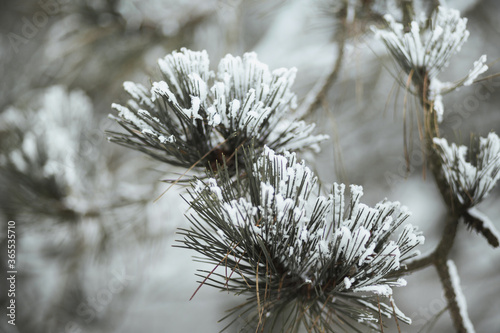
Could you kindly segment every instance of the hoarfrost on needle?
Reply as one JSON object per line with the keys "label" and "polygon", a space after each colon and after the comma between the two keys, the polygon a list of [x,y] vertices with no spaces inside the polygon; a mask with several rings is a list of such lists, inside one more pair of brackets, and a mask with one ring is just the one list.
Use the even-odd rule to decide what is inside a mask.
{"label": "hoarfrost on needle", "polygon": [[[220,242],[220,230],[224,231],[226,248],[221,252],[222,257],[229,251],[239,260],[233,264],[240,267],[244,261],[253,263],[244,272],[239,268],[234,268],[241,276],[241,284],[234,290],[247,290],[258,274],[266,274],[261,279],[270,279],[297,291],[296,297],[302,297],[299,291],[306,284],[325,300],[319,300],[322,305],[328,297],[337,298],[338,302],[328,302],[330,307],[342,306],[342,301],[359,307],[362,302],[367,302],[377,308],[377,295],[392,298],[392,288],[406,285],[406,281],[395,274],[404,262],[418,253],[415,248],[424,241],[424,237],[412,225],[406,225],[397,237],[392,236],[396,230],[409,216],[408,210],[397,202],[382,201],[372,208],[359,202],[364,191],[361,186],[351,185],[350,196],[344,194],[345,184],[334,184],[332,194],[326,196],[318,195],[317,179],[311,170],[302,162],[298,162],[295,154],[287,152],[279,154],[266,146],[263,152],[251,160],[251,164],[244,167],[247,173],[246,180],[235,189],[233,183],[223,183],[216,185],[216,179],[209,179],[206,183],[206,190],[202,190],[200,181],[193,182],[192,208],[213,226],[214,242]],[[359,320],[372,323],[373,314],[360,311],[354,316]],[[382,315],[389,316],[393,313],[392,305],[381,309]],[[222,200],[214,201],[211,195],[215,186]],[[210,249],[214,247],[207,239],[207,233],[203,233]],[[409,322],[408,318],[399,313],[401,320]],[[253,270],[260,265],[264,265],[257,271]]]}
{"label": "hoarfrost on needle", "polygon": [[482,55],[478,61],[474,62],[473,67],[466,76],[456,82],[441,83],[436,77],[443,69],[447,67],[452,56],[459,52],[469,36],[469,32],[466,28],[468,18],[461,18],[458,10],[452,9],[439,5],[430,18],[421,17],[411,22],[409,31],[405,32],[403,24],[399,23],[389,14],[384,16],[388,26],[384,29],[372,28],[375,32],[377,38],[381,39],[394,59],[407,74],[412,76],[412,81],[418,86],[428,86],[429,90],[426,97],[433,103],[439,122],[442,121],[444,108],[442,101],[442,95],[463,86],[471,85],[477,77],[488,69],[486,55]]}
{"label": "hoarfrost on needle", "polygon": [[467,158],[468,147],[464,146],[458,146],[454,143],[448,144],[447,140],[443,138],[434,138],[434,143],[437,147],[443,161],[442,167],[445,178],[460,202],[465,205],[474,206],[484,199],[490,192],[500,178],[500,139],[494,132],[490,132],[487,138],[479,138],[479,152],[475,166]]}
{"label": "hoarfrost on needle", "polygon": [[214,151],[218,149],[227,157],[232,156],[235,151],[245,145],[249,146],[253,142],[255,147],[260,150],[265,144],[279,151],[309,149],[319,151],[318,143],[327,139],[327,135],[312,135],[315,125],[296,120],[291,120],[289,115],[296,106],[296,96],[291,90],[296,74],[296,68],[287,69],[283,68],[271,71],[266,64],[259,61],[255,52],[245,53],[242,57],[227,55],[219,62],[216,74],[211,70],[207,51],[192,51],[184,48],[179,51],[174,51],[158,61],[164,79],[153,83],[150,91],[141,85],[126,81],[123,86],[131,98],[126,107],[115,103],[111,106],[118,111],[118,117],[110,116],[130,132],[126,133],[112,132],[111,141],[145,152],[154,157],[165,162],[188,167],[195,165],[205,167],[222,161]]}

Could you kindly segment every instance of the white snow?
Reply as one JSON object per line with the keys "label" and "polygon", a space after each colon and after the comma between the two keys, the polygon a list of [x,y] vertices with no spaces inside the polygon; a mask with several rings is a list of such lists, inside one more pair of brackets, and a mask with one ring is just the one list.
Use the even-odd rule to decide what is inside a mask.
{"label": "white snow", "polygon": [[[158,60],[159,67],[164,76],[164,81],[153,82],[149,97],[146,89],[142,85],[127,81],[123,85],[132,98],[133,110],[139,109],[141,105],[146,105],[151,113],[156,107],[154,102],[158,99],[164,99],[170,107],[177,112],[182,112],[195,123],[200,120],[213,127],[218,127],[221,132],[239,132],[250,138],[266,134],[268,142],[282,150],[299,150],[303,148],[319,151],[319,143],[329,138],[325,135],[312,135],[315,125],[288,118],[284,116],[295,108],[297,97],[291,90],[297,72],[296,68],[281,68],[270,71],[267,65],[258,60],[257,54],[253,52],[246,53],[241,57],[228,54],[219,61],[217,74],[209,70],[210,61],[206,51],[194,51],[183,48],[179,51],[175,51]],[[155,119],[146,110],[137,112],[115,105],[122,117],[142,130],[148,128],[141,121],[140,116]],[[210,137],[213,146],[218,145],[220,137],[216,135]]]}
{"label": "white snow", "polygon": [[270,184],[261,182],[261,203],[264,208],[271,209],[274,201],[274,197],[275,191],[274,187]]}
{"label": "white snow", "polygon": [[1,120],[5,122],[5,126],[23,129],[23,138],[18,148],[5,154],[4,158],[9,160],[21,171],[25,172],[34,168],[45,176],[54,176],[59,186],[71,188],[73,194],[77,194],[85,186],[82,181],[83,176],[79,173],[84,169],[77,164],[82,150],[82,138],[86,138],[91,131],[90,125],[92,121],[93,106],[89,97],[79,90],[69,91],[63,86],[51,86],[41,91],[40,95],[33,99],[37,112],[29,112],[17,110],[17,116],[13,115],[14,109],[10,109]]}
{"label": "white snow", "polygon": [[433,101],[433,107],[437,115],[438,122],[441,122],[443,119],[444,111],[443,98],[443,94],[455,88],[454,84],[450,82],[442,82],[436,78],[434,78],[430,81],[429,90],[429,97],[428,95],[429,100]]}
{"label": "white snow", "polygon": [[355,292],[372,292],[378,295],[387,296],[385,297],[391,296],[393,291],[391,287],[387,285],[369,285],[371,286],[367,286],[359,287],[354,289]]}
{"label": "white snow", "polygon": [[37,139],[34,133],[30,132],[26,132],[24,136],[22,144],[22,150],[25,155],[30,159],[33,161],[35,160],[37,155],[38,155],[37,143]]}
{"label": "white snow", "polygon": [[463,84],[464,86],[468,86],[472,84],[475,79],[481,74],[487,71],[489,67],[485,64],[487,60],[487,56],[486,55],[482,55],[479,60],[475,61],[472,68],[466,78],[466,79]]}
{"label": "white snow", "polygon": [[140,103],[144,103],[149,107],[153,109],[154,105],[151,101],[150,97],[148,95],[148,91],[143,85],[129,81],[125,81],[123,84],[124,89],[135,99]]}
{"label": "white snow", "polygon": [[392,56],[400,66],[408,75],[425,70],[426,75],[430,82],[428,99],[434,103],[434,108],[438,116],[438,121],[442,122],[444,109],[442,95],[463,85],[470,85],[477,77],[488,69],[485,55],[481,56],[479,60],[474,63],[473,67],[466,76],[457,82],[453,83],[448,82],[443,84],[437,79],[437,75],[448,66],[451,57],[460,52],[461,48],[468,38],[470,33],[466,28],[468,18],[461,18],[458,10],[443,6],[439,6],[429,19],[430,25],[425,18],[412,21],[410,31],[405,33],[403,25],[399,23],[389,14],[384,16],[389,28],[381,29],[371,27],[377,38],[382,40]]}
{"label": "white snow", "polygon": [[153,86],[151,89],[152,98],[150,99],[154,102],[157,98],[161,98],[162,96],[166,96],[171,103],[179,105],[178,104],[177,99],[175,95],[173,94],[168,85],[165,81],[161,81],[159,82],[153,82]]}
{"label": "white snow", "polygon": [[307,242],[309,238],[309,233],[307,229],[307,228],[303,227],[300,233],[300,237],[299,237],[302,242]]}
{"label": "white snow", "polygon": [[201,101],[199,97],[193,96],[191,96],[191,108],[189,109],[182,108],[182,111],[187,114],[186,115],[192,119],[193,119],[194,124],[195,123],[197,119],[202,120],[203,120],[203,118],[199,113]]}
{"label": "white snow", "polygon": [[153,130],[146,128],[144,130],[143,128],[141,132],[144,134],[155,135],[155,132],[154,134]]}
{"label": "white snow", "polygon": [[447,263],[448,270],[451,278],[451,282],[456,295],[456,300],[460,311],[460,315],[462,319],[467,333],[474,333],[475,331],[471,321],[470,320],[468,315],[466,299],[461,289],[460,283],[460,279],[458,274],[456,266],[452,260],[448,260]]}
{"label": "white snow", "polygon": [[23,155],[21,151],[19,150],[14,150],[9,154],[9,158],[10,160],[15,166],[18,170],[22,172],[26,172],[28,167],[28,165],[23,157]]}
{"label": "white snow", "polygon": [[498,239],[496,240],[500,240],[500,233],[491,220],[488,216],[481,212],[477,209],[477,208],[473,207],[467,210],[468,213],[473,217],[482,221],[482,227],[488,230]]}
{"label": "white snow", "polygon": [[471,199],[471,204],[474,205],[478,203],[488,195],[500,178],[500,140],[496,134],[492,132],[485,138],[480,138],[478,161],[478,165],[475,166],[466,160],[468,148],[464,146],[458,146],[453,142],[450,146],[445,138],[433,138],[435,145],[440,148],[439,151],[443,160],[443,172],[448,182],[461,202]]}
{"label": "white snow", "polygon": [[196,181],[192,183],[193,191],[198,194],[202,192],[206,187],[205,183],[199,179],[196,179]]}
{"label": "white snow", "polygon": [[[243,198],[239,198],[238,200],[232,200],[229,202],[224,202],[223,205],[224,210],[224,214],[228,221],[235,226],[243,228],[253,221],[253,216],[257,215],[257,208]],[[261,232],[257,228],[252,229],[258,234]]]}
{"label": "white snow", "polygon": [[210,178],[206,181],[208,185],[210,191],[215,194],[217,198],[221,201],[223,201],[223,198],[221,188],[217,185],[217,181],[213,178]]}
{"label": "white snow", "polygon": [[345,277],[343,281],[345,286],[345,289],[350,289],[352,285],[352,283],[354,280],[354,278],[352,282],[351,279],[349,277]]}
{"label": "white snow", "polygon": [[129,109],[119,104],[113,103],[112,108],[118,111],[120,117],[126,120],[142,131],[145,130],[153,131],[152,127],[150,126],[141,119],[134,113]]}
{"label": "white snow", "polygon": [[174,143],[176,140],[174,136],[175,135],[171,135],[168,137],[166,137],[162,135],[159,135],[158,138],[160,142],[164,144],[167,143]]}
{"label": "white snow", "polygon": [[189,80],[190,78],[191,87],[191,91],[195,92],[194,93],[194,96],[198,97],[201,101],[205,101],[206,98],[208,94],[207,87],[207,83],[202,79],[198,73],[194,72],[188,75]]}
{"label": "white snow", "polygon": [[[340,263],[339,270],[344,270],[344,275],[337,278],[344,283],[339,283],[337,292],[346,291],[388,297],[392,295],[392,288],[406,286],[406,280],[387,276],[401,267],[401,261],[415,254],[414,248],[425,240],[411,225],[405,227],[396,241],[389,239],[394,225],[398,225],[410,215],[406,208],[398,202],[381,201],[373,208],[359,202],[364,192],[362,186],[350,185],[350,202],[345,202],[345,184],[334,184],[333,193],[327,197],[317,195],[317,180],[313,172],[302,162],[298,162],[295,154],[287,152],[280,154],[266,147],[255,163],[251,172],[260,195],[259,201],[255,203],[246,196],[234,198],[231,190],[218,186],[216,180],[211,178],[206,181],[209,190],[219,198],[220,208],[212,208],[214,201],[202,192],[203,185],[199,180],[192,185],[202,200],[210,200],[209,209],[238,230],[251,230],[260,241],[271,242],[273,247],[284,249],[280,256],[281,264],[292,274],[295,270],[307,283],[316,284],[319,272],[329,269],[323,265],[329,265],[333,262]],[[392,309],[385,304],[384,315],[391,315]]]}
{"label": "white snow", "polygon": [[343,216],[345,209],[345,202],[344,198],[345,184],[340,184],[334,183],[333,186],[333,192],[334,198],[333,196],[334,205],[333,210],[334,208],[334,220],[338,223],[343,220]]}

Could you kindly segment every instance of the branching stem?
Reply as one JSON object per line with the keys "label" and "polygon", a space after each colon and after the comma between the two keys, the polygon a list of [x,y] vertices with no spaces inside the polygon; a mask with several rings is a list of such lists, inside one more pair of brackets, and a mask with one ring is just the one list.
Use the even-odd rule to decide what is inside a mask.
{"label": "branching stem", "polygon": [[408,264],[404,270],[406,274],[415,271],[434,265],[443,260],[445,261],[454,243],[458,227],[458,217],[454,214],[450,214],[447,219],[440,242],[434,251],[429,255],[414,261]]}
{"label": "branching stem", "polygon": [[444,290],[453,324],[458,333],[462,333],[467,331],[464,324],[465,320],[462,316],[457,300],[457,296],[452,284],[449,269],[447,265],[447,260],[457,234],[458,225],[463,212],[459,209],[457,209],[458,205],[442,173],[442,162],[440,156],[435,153],[433,139],[439,136],[439,130],[436,112],[434,111],[433,102],[428,100],[428,95],[429,79],[427,73],[418,85],[420,101],[423,108],[425,156],[428,161],[428,166],[434,177],[435,182],[444,201],[447,207],[448,212],[441,240],[435,250],[429,255],[423,258],[416,260],[409,264],[404,268],[404,272],[407,273],[425,268],[432,265],[435,266]]}

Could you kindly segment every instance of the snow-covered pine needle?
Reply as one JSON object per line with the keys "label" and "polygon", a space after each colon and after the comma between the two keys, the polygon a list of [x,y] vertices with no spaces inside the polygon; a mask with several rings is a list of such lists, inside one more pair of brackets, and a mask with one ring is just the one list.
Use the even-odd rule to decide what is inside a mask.
{"label": "snow-covered pine needle", "polygon": [[[204,283],[239,294],[243,293],[249,297],[246,304],[233,309],[232,313],[241,315],[251,313],[257,321],[260,315],[252,310],[258,309],[267,316],[262,316],[262,325],[272,325],[286,314],[290,307],[300,309],[284,326],[283,331],[301,324],[318,332],[326,329],[352,327],[362,324],[378,329],[379,298],[388,302],[392,294],[392,287],[406,285],[406,281],[395,274],[406,260],[416,255],[415,247],[424,242],[424,238],[412,225],[406,225],[395,239],[395,231],[409,216],[408,210],[397,202],[382,201],[372,208],[359,202],[363,192],[360,186],[350,186],[350,199],[345,198],[345,185],[334,184],[332,194],[325,196],[317,195],[317,178],[303,162],[298,163],[295,154],[285,152],[281,155],[266,147],[260,156],[245,149],[242,159],[247,174],[235,181],[223,168],[204,181],[198,179],[192,183],[188,201],[194,213],[188,216],[192,228],[180,230],[182,247],[194,250],[202,256],[204,262],[210,262],[216,266],[224,262],[225,270],[200,273],[200,277],[209,281]],[[391,305],[380,302],[380,314],[390,318],[395,311]],[[397,310],[399,321],[410,323],[410,319]]]}
{"label": "snow-covered pine needle", "polygon": [[253,142],[256,149],[261,149],[265,144],[277,150],[319,149],[318,143],[326,139],[327,135],[312,135],[315,125],[290,119],[291,111],[296,105],[296,96],[290,89],[294,81],[296,70],[283,68],[270,71],[267,65],[259,61],[255,53],[245,53],[242,57],[226,56],[219,62],[217,74],[209,69],[210,63],[207,51],[196,52],[184,48],[179,52],[175,51],[158,61],[159,67],[163,75],[163,80],[153,83],[150,91],[140,84],[124,82],[124,87],[131,97],[126,106],[115,104],[111,106],[118,112],[118,116],[112,116],[128,133],[111,132],[110,141],[141,151],[163,162],[188,168],[194,165],[203,168],[216,168],[217,164],[235,165],[229,158],[238,147]]}
{"label": "snow-covered pine needle", "polygon": [[488,218],[474,208],[472,208],[485,199],[494,187],[500,178],[500,139],[493,131],[485,138],[479,138],[479,143],[478,147],[473,147],[473,152],[468,159],[468,150],[466,146],[458,146],[453,142],[450,146],[445,138],[434,138],[434,142],[436,149],[442,160],[442,171],[447,182],[451,189],[459,208],[464,210],[463,215],[464,219],[468,226],[480,233],[485,237],[492,246],[497,247],[499,246],[500,235]]}
{"label": "snow-covered pine needle", "polygon": [[433,107],[440,122],[443,117],[444,107],[442,101],[442,95],[463,86],[471,85],[477,77],[488,69],[486,55],[482,55],[478,61],[474,62],[473,67],[467,75],[455,82],[440,82],[437,77],[442,70],[447,67],[452,56],[460,52],[462,46],[469,37],[469,32],[466,28],[467,18],[461,18],[459,11],[439,5],[430,18],[420,17],[410,23],[409,31],[405,32],[404,26],[388,14],[384,16],[388,26],[383,29],[373,28],[377,38],[381,39],[396,62],[407,75],[414,73],[412,80],[415,86],[419,89],[426,86],[429,91],[418,91],[426,96],[420,96],[433,103]]}
{"label": "snow-covered pine needle", "polygon": [[467,207],[471,207],[481,202],[490,192],[500,178],[500,139],[493,131],[485,138],[479,138],[478,154],[470,159],[467,157],[468,150],[466,146],[458,146],[454,143],[448,144],[447,140],[443,138],[434,138],[434,142],[443,162],[442,168],[444,175],[454,194],[461,204]]}

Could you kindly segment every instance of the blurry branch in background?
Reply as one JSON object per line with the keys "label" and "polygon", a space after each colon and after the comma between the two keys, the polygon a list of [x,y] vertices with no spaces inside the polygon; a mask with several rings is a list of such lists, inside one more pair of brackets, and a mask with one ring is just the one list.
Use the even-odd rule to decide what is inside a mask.
{"label": "blurry branch in background", "polygon": [[[327,97],[328,92],[337,80],[343,67],[345,53],[346,43],[349,43],[359,35],[365,32],[366,23],[357,17],[358,11],[362,13],[364,19],[373,14],[368,6],[358,4],[357,1],[343,1],[339,4],[333,4],[328,1],[323,4],[322,10],[329,16],[335,17],[336,30],[334,36],[337,51],[335,61],[327,74],[320,78],[306,96],[300,105],[296,112],[297,116],[301,119],[305,119],[316,110]],[[361,27],[356,26],[361,22]]]}
{"label": "blurry branch in background", "polygon": [[[83,89],[92,98],[97,101],[105,99],[107,94],[115,93],[113,82],[121,81],[143,65],[144,56],[156,47],[177,48],[179,44],[189,43],[194,31],[209,18],[217,14],[214,1],[208,1],[202,6],[196,6],[197,1],[193,0],[183,2],[168,10],[168,3],[157,1],[97,1],[91,2],[83,0],[60,3],[55,0],[42,5],[32,6],[24,14],[29,18],[42,15],[47,18],[43,25],[37,26],[32,22],[19,20],[10,28],[9,34],[18,36],[23,42],[12,45],[6,37],[5,52],[14,54],[8,60],[8,67],[23,68],[29,75],[29,80],[21,80],[15,85],[5,85],[0,100],[0,109],[3,109],[19,100],[27,90],[46,87],[54,82],[73,88]],[[108,71],[108,75],[101,75],[101,66]],[[35,29],[29,35],[27,26]],[[18,74],[8,70],[7,75]],[[16,7],[12,2],[6,7]],[[158,17],[162,12],[166,15],[162,18]],[[151,12],[151,7],[156,8],[156,12]],[[189,12],[183,10],[189,8]]]}
{"label": "blurry branch in background", "polygon": [[299,107],[296,112],[297,117],[304,119],[308,117],[321,104],[322,100],[326,98],[328,91],[337,79],[342,66],[344,55],[344,51],[346,40],[346,34],[343,30],[346,28],[342,28],[340,34],[340,38],[337,44],[337,57],[332,68],[326,76],[318,80]]}
{"label": "blurry branch in background", "polygon": [[[89,290],[89,279],[85,277],[90,263],[109,263],[125,241],[129,246],[147,232],[147,223],[139,211],[148,200],[139,194],[119,190],[127,187],[122,168],[113,169],[111,159],[115,157],[100,146],[102,135],[96,132],[92,101],[80,90],[68,91],[62,86],[52,86],[32,95],[27,109],[9,108],[0,115],[0,134],[2,138],[0,156],[0,210],[9,219],[17,222],[19,232],[17,238],[20,243],[28,241],[33,249],[18,251],[20,258],[27,257],[26,252],[36,252],[35,257],[45,263],[42,270],[27,259],[19,273],[22,283],[17,294],[29,305],[33,297],[43,299],[40,295],[51,292],[48,302],[40,301],[39,308],[31,317],[23,315],[30,307],[21,303],[18,310],[23,320],[18,323],[20,330],[35,332],[62,330],[69,321],[84,325],[83,317],[78,315],[78,306],[87,299]],[[31,290],[39,277],[51,272],[56,270],[58,289]],[[103,275],[111,269],[105,264],[99,269]]]}

